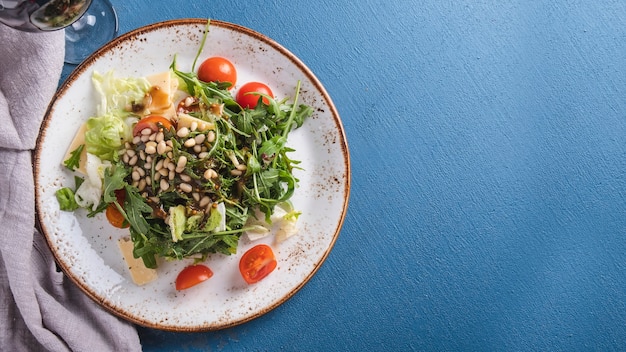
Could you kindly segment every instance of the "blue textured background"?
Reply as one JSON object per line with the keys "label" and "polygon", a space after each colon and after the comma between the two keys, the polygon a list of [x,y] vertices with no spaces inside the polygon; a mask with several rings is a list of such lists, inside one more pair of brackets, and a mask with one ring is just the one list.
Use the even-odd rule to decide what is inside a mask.
{"label": "blue textured background", "polygon": [[119,15],[121,33],[157,21],[188,17],[212,18],[242,24],[273,38],[302,59],[313,70],[332,96],[344,123],[351,152],[353,183],[349,210],[342,233],[325,264],[299,293],[269,314],[241,326],[217,332],[182,334],[139,328],[145,351],[267,351],[546,350],[626,350],[626,341],[626,69],[626,3],[622,1],[571,1],[543,2],[370,0],[358,1],[177,1],[111,0]]}

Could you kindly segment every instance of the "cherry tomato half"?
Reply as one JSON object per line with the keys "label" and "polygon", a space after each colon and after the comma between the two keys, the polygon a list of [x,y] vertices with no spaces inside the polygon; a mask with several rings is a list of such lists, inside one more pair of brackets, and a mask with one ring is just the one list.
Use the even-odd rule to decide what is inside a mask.
{"label": "cherry tomato half", "polygon": [[227,89],[232,89],[236,83],[237,79],[237,74],[235,66],[227,59],[220,57],[211,57],[202,62],[198,69],[198,79],[205,82],[230,82],[231,86]]}
{"label": "cherry tomato half", "polygon": [[[259,82],[249,82],[240,87],[237,94],[236,99],[237,103],[244,108],[248,108],[253,109],[255,108],[259,99],[259,95],[253,93],[262,93],[267,95],[273,98],[273,94],[271,90],[268,86],[263,83]],[[264,97],[262,101],[264,104],[269,105],[268,99]]]}
{"label": "cherry tomato half", "polygon": [[[106,209],[105,214],[107,219],[111,225],[117,228],[129,228],[129,223],[125,219],[121,212],[118,209],[115,204],[109,204]],[[122,206],[123,206],[125,199],[126,194],[124,190],[120,189],[115,191],[117,202]]]}
{"label": "cherry tomato half", "polygon": [[176,279],[175,286],[177,290],[183,290],[189,288],[209,279],[213,276],[213,272],[207,266],[200,264],[191,265],[183,269],[179,274]]}
{"label": "cherry tomato half", "polygon": [[242,257],[239,264],[240,272],[245,281],[249,284],[255,283],[261,280],[271,273],[276,268],[277,264],[274,253],[270,247],[264,244],[260,244],[248,250]]}
{"label": "cherry tomato half", "polygon": [[150,128],[153,132],[157,132],[160,124],[163,128],[169,130],[173,126],[172,122],[168,119],[162,116],[158,115],[148,115],[137,122],[137,123],[133,129],[133,136],[140,135],[142,131],[146,128]]}

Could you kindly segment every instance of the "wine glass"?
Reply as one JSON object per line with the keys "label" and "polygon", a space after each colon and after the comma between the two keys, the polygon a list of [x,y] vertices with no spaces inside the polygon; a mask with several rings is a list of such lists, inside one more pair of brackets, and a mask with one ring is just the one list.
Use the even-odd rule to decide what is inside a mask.
{"label": "wine glass", "polygon": [[65,29],[65,63],[78,64],[98,48],[114,38],[118,31],[118,24],[117,15],[109,0],[0,0],[0,22],[13,28],[24,31],[33,32],[42,32]]}

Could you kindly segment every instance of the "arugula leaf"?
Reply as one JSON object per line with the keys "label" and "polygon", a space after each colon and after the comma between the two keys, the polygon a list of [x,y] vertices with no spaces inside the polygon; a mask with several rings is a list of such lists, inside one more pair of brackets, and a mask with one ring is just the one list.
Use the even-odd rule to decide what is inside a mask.
{"label": "arugula leaf", "polygon": [[143,237],[147,237],[147,235],[150,230],[150,226],[146,220],[143,214],[151,214],[153,210],[146,202],[145,198],[141,196],[136,188],[126,184],[124,188],[126,192],[126,196],[123,209],[117,209],[120,210],[133,229],[137,231],[137,234]]}
{"label": "arugula leaf", "polygon": [[134,245],[133,254],[135,258],[142,258],[145,266],[149,268],[156,268],[157,265],[154,252],[149,243],[149,236],[151,231],[151,227],[148,223],[144,214],[151,214],[153,209],[148,205],[143,197],[139,193],[136,188],[126,184],[124,187],[126,194],[125,202],[123,207],[115,201],[117,208],[124,216],[130,225],[131,239]]}
{"label": "arugula leaf", "polygon": [[106,203],[111,203],[116,201],[115,191],[123,188],[126,183],[125,179],[130,173],[130,169],[125,167],[123,163],[117,163],[116,165],[107,168],[104,173],[104,180],[103,185],[104,189],[103,194],[103,201]]}
{"label": "arugula leaf", "polygon": [[72,171],[74,171],[79,167],[80,163],[80,157],[82,152],[85,147],[85,144],[82,144],[70,153],[70,157],[66,160],[64,162],[65,167]]}
{"label": "arugula leaf", "polygon": [[91,218],[104,211],[105,211],[108,206],[108,203],[101,201],[95,209],[88,208],[90,209],[90,210],[87,215],[88,218]]}
{"label": "arugula leaf", "polygon": [[313,110],[310,106],[303,104],[301,104],[298,108],[296,113],[293,118],[292,122],[295,124],[295,128],[297,128],[301,127],[306,119],[312,115],[314,111]]}
{"label": "arugula leaf", "polygon": [[84,178],[77,176],[74,177],[75,185],[75,189],[78,189],[82,184],[85,180]]}
{"label": "arugula leaf", "polygon": [[277,135],[268,140],[263,142],[258,152],[264,158],[270,158],[282,150],[287,142],[287,138],[280,135]]}

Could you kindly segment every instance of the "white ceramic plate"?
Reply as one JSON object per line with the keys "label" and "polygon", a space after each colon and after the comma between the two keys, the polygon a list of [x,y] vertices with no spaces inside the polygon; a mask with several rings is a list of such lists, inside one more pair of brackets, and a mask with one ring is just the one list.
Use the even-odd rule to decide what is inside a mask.
{"label": "white ceramic plate", "polygon": [[[269,83],[277,97],[293,97],[297,80],[302,82],[301,101],[312,106],[316,113],[299,129],[291,133],[288,143],[297,150],[292,156],[301,161],[304,170],[296,173],[301,182],[292,200],[296,208],[302,211],[299,221],[300,233],[278,245],[271,237],[251,243],[243,237],[237,254],[231,256],[213,255],[207,261],[215,275],[208,281],[184,291],[175,291],[174,284],[176,276],[190,261],[160,262],[159,279],[140,288],[132,282],[117,245],[117,239],[127,235],[127,230],[119,230],[110,226],[102,214],[95,218],[87,218],[84,212],[60,212],[54,192],[62,186],[74,187],[74,175],[61,166],[62,159],[78,127],[95,112],[96,96],[90,80],[93,70],[104,72],[114,69],[117,76],[143,76],[167,70],[176,54],[179,69],[189,72],[200,43],[207,20],[185,19],[154,24],[135,30],[117,38],[96,52],[72,73],[51,102],[41,130],[35,156],[36,202],[38,222],[57,261],[64,271],[86,294],[112,312],[137,324],[170,331],[199,331],[221,329],[251,320],[278,306],[297,292],[314,274],[328,255],[337,238],[347,210],[350,184],[350,168],[348,148],[340,118],[328,94],[313,73],[295,56],[276,42],[247,28],[219,21],[211,21],[207,43],[197,65],[205,58],[212,56],[228,57],[238,67],[238,85],[254,80]],[[276,253],[278,264],[276,271],[257,284],[247,285],[238,272],[238,262],[244,251],[258,243],[270,244]]]}

